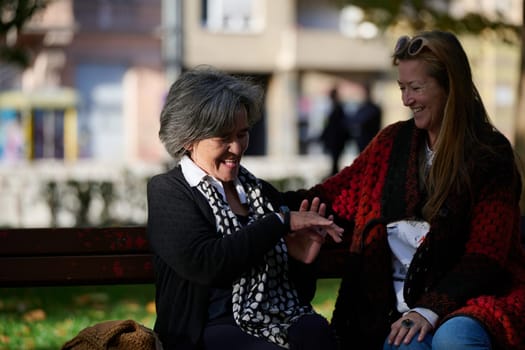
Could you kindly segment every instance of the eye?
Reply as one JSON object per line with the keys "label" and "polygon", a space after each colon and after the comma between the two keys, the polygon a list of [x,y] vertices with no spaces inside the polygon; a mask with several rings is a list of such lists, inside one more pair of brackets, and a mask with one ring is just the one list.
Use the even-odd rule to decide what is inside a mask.
{"label": "eye", "polygon": [[220,141],[222,142],[220,143],[226,144],[231,142],[232,140],[232,136],[230,135],[222,137],[221,137]]}
{"label": "eye", "polygon": [[231,138],[231,136],[227,135],[223,136],[219,136],[212,138],[212,140],[220,144],[225,144],[229,142]]}

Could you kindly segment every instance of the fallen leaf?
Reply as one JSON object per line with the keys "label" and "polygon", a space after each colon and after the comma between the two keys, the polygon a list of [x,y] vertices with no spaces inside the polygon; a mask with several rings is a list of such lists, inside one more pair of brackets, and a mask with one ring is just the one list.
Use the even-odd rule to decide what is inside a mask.
{"label": "fallen leaf", "polygon": [[46,318],[46,314],[44,310],[40,309],[37,309],[26,312],[23,316],[23,319],[28,322],[32,322],[45,320]]}

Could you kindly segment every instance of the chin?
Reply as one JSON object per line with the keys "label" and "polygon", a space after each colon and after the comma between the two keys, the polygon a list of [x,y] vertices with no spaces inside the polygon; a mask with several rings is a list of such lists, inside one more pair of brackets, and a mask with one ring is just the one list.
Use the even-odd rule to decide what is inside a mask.
{"label": "chin", "polygon": [[426,120],[419,118],[414,118],[415,124],[416,127],[420,129],[428,129],[429,124]]}
{"label": "chin", "polygon": [[225,175],[224,175],[220,177],[220,181],[225,182],[229,182],[235,180],[237,178],[238,172],[237,172],[229,174]]}

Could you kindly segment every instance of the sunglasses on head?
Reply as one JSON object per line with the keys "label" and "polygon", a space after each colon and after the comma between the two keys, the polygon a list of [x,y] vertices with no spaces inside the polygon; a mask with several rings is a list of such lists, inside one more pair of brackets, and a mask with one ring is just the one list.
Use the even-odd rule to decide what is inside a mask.
{"label": "sunglasses on head", "polygon": [[395,46],[394,55],[400,55],[405,49],[409,56],[414,56],[418,54],[424,47],[429,47],[429,43],[427,39],[421,36],[412,38],[408,36],[401,36],[398,40]]}

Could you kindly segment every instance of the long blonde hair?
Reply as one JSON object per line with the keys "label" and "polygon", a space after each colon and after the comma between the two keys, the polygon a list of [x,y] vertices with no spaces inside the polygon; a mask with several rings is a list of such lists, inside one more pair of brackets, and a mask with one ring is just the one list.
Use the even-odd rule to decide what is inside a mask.
{"label": "long blonde hair", "polygon": [[413,55],[409,53],[408,45],[404,50],[396,51],[393,57],[394,66],[402,60],[415,59],[423,61],[427,68],[427,73],[438,81],[447,93],[447,98],[441,128],[434,147],[435,155],[426,184],[428,192],[428,199],[423,208],[423,215],[425,219],[430,220],[436,216],[447,198],[451,193],[472,192],[472,177],[466,157],[470,150],[484,148],[490,150],[489,146],[483,143],[478,136],[480,131],[494,128],[490,121],[478,91],[472,79],[471,69],[466,54],[456,36],[449,32],[435,31],[418,33],[411,41],[417,38],[424,38],[421,50]]}

